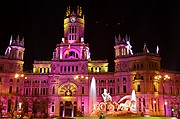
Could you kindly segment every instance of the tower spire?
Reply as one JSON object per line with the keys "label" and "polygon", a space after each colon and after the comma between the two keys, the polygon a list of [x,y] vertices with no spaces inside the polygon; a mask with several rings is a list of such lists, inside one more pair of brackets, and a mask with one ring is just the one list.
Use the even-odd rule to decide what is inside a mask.
{"label": "tower spire", "polygon": [[12,34],[11,36],[9,45],[13,44],[12,43]]}
{"label": "tower spire", "polygon": [[146,43],[144,43],[143,53],[144,52],[145,53],[149,53],[149,51],[146,45]]}
{"label": "tower spire", "polygon": [[159,46],[157,44],[156,53],[159,54]]}

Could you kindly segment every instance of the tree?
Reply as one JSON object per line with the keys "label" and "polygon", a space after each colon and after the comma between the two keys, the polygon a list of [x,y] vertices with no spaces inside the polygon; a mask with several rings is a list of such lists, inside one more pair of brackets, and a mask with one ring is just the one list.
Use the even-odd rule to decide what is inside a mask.
{"label": "tree", "polygon": [[2,116],[2,111],[4,108],[3,103],[4,102],[0,100],[0,119]]}
{"label": "tree", "polygon": [[50,98],[46,97],[38,96],[34,96],[36,97],[26,97],[26,98],[24,97],[22,101],[23,101],[23,111],[24,113],[28,113],[28,108],[29,108],[31,109],[34,116],[35,118],[38,114],[42,115],[45,114],[47,115],[49,105],[50,101],[51,103]]}
{"label": "tree", "polygon": [[8,101],[8,112],[10,113],[11,117],[14,117],[15,107],[14,103],[10,98]]}
{"label": "tree", "polygon": [[37,113],[40,113],[42,115],[43,114],[47,114],[48,108],[50,101],[50,99],[49,98],[45,98],[40,97],[36,98],[33,102],[33,112],[36,116]]}

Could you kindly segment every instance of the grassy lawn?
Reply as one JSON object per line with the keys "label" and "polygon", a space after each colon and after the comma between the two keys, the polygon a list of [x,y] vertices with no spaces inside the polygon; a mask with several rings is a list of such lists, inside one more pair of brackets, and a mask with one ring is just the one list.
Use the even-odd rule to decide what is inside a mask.
{"label": "grassy lawn", "polygon": [[[170,117],[126,117],[120,116],[118,117],[107,117],[104,119],[176,119],[178,118]],[[99,119],[99,117],[78,117],[75,119]]]}

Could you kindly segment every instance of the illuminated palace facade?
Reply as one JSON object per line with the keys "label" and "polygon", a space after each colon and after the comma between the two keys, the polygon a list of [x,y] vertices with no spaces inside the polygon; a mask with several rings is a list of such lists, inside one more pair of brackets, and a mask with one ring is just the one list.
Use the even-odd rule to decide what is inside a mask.
{"label": "illuminated palace facade", "polygon": [[0,57],[0,92],[1,96],[0,109],[2,116],[12,116],[19,113],[39,115],[60,116],[60,117],[69,116],[73,117],[82,115],[85,116],[89,115],[90,110],[89,97],[91,79],[94,77],[96,81],[96,86],[97,102],[102,102],[103,100],[101,95],[105,88],[112,97],[112,101],[118,102],[123,96],[131,94],[132,90],[134,89],[136,93],[136,101],[138,114],[139,113],[152,116],[170,116],[177,115],[178,111],[177,110],[180,106],[180,72],[161,70],[161,58],[159,54],[158,47],[156,53],[150,53],[145,43],[141,53],[133,54],[132,47],[130,44],[130,39],[127,35],[123,37],[119,36],[115,38],[115,44],[114,48],[115,52],[115,72],[108,72],[108,60],[92,60],[90,57],[90,52],[89,45],[85,41],[84,35],[85,23],[81,8],[77,6],[77,10],[73,11],[68,8],[64,19],[64,36],[61,42],[57,44],[53,53],[53,58],[49,61],[34,61],[33,66],[33,71],[29,73],[27,72],[23,72],[23,68],[24,60],[23,60],[25,48],[24,47],[24,40],[19,38],[19,36],[16,38],[11,37],[9,45],[6,50],[5,55]]}

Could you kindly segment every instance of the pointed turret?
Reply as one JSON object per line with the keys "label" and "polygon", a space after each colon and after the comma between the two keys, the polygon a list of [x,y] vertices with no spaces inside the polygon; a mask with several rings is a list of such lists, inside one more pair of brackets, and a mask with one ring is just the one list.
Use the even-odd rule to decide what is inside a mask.
{"label": "pointed turret", "polygon": [[16,40],[13,40],[12,34],[11,36],[9,45],[6,50],[5,55],[7,58],[18,59],[23,60],[24,52],[24,39],[23,37],[21,41],[19,35],[18,34]]}
{"label": "pointed turret", "polygon": [[126,33],[125,37],[125,41],[128,41],[128,35]]}
{"label": "pointed turret", "polygon": [[115,45],[118,45],[118,40],[115,34]]}
{"label": "pointed turret", "polygon": [[67,7],[66,13],[66,17],[68,17],[70,14],[70,7],[71,6]]}
{"label": "pointed turret", "polygon": [[129,40],[130,36],[129,39],[127,34],[126,34],[124,38],[121,38],[120,33],[117,39],[115,36],[115,42],[116,46],[114,47],[115,49],[115,57],[123,56],[132,55],[133,53],[132,52],[132,48],[131,50],[132,46],[130,44],[130,38]]}
{"label": "pointed turret", "polygon": [[16,39],[17,43],[19,43],[20,39],[18,34]]}
{"label": "pointed turret", "polygon": [[23,71],[23,67],[24,61],[23,62],[24,54],[24,49],[25,51],[24,44],[24,39],[23,37],[21,41],[19,35],[17,35],[16,39],[13,39],[13,37],[11,34],[9,46],[6,49],[5,53],[5,57],[7,60],[11,60],[10,61],[9,65],[13,65],[14,67],[11,69],[5,69],[9,72],[14,72],[18,73],[19,71],[19,73]]}
{"label": "pointed turret", "polygon": [[121,41],[121,36],[119,32],[118,40]]}

